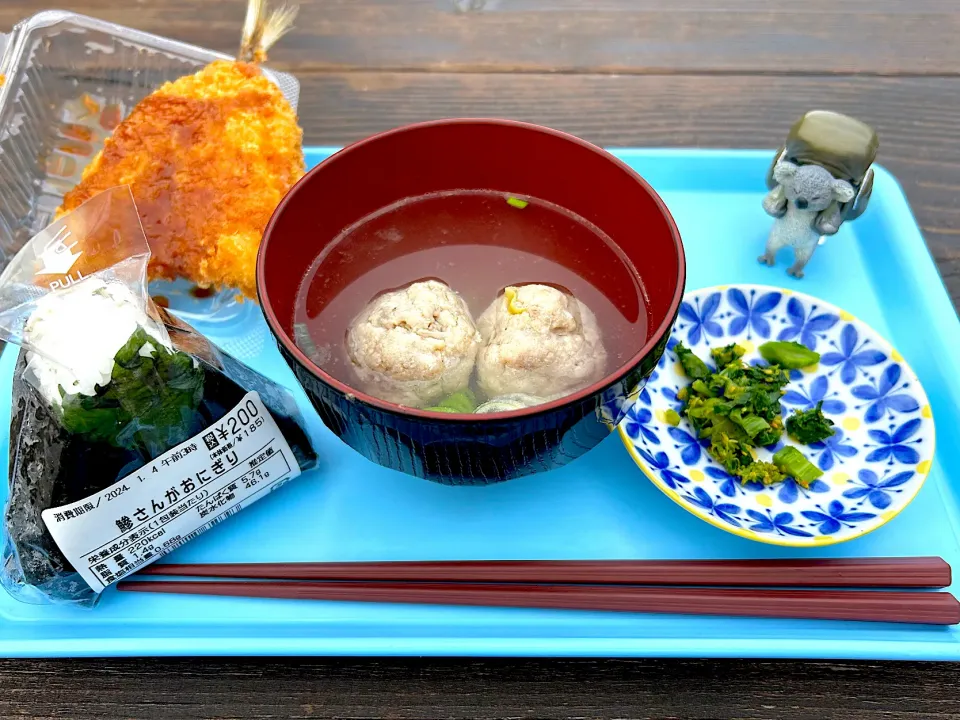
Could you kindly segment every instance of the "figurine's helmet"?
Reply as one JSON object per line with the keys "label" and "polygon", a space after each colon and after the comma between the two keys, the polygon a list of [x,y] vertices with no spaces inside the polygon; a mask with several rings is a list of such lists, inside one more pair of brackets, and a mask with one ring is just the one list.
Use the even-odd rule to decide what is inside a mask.
{"label": "figurine's helmet", "polygon": [[791,128],[784,144],[773,159],[767,175],[767,186],[771,189],[777,184],[773,175],[776,164],[781,160],[787,160],[797,165],[817,165],[829,171],[834,178],[847,181],[853,186],[857,194],[851,202],[841,204],[841,212],[845,221],[855,219],[865,210],[872,188],[873,173],[871,166],[876,157],[879,141],[876,133],[871,127],[852,117],[829,111],[811,111],[802,116]]}

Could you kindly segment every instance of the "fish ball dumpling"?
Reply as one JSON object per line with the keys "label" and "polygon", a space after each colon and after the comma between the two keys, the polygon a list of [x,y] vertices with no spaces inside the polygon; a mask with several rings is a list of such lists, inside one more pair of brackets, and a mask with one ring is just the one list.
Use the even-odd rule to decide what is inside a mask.
{"label": "fish ball dumpling", "polygon": [[365,307],[349,326],[347,332],[347,352],[361,389],[382,400],[412,407],[430,406],[443,398],[466,388],[471,378],[481,338],[464,300],[446,284],[433,280],[414,283],[402,289],[381,294]]}
{"label": "fish ball dumpling", "polygon": [[477,325],[483,339],[477,362],[478,385],[487,397],[521,394],[545,397],[558,397],[575,392],[600,379],[604,374],[607,357],[595,315],[586,305],[568,293],[548,285],[532,284],[516,287],[508,287],[479,318]]}

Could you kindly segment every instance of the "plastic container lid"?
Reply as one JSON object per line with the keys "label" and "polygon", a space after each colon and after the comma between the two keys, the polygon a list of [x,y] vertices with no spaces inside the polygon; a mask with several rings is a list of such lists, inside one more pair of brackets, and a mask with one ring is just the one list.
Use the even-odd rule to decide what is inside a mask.
{"label": "plastic container lid", "polygon": [[[0,35],[0,270],[31,236],[49,224],[65,193],[76,185],[86,164],[99,152],[105,139],[133,106],[164,83],[194,72],[215,59],[231,59],[227,55],[96,19],[64,11],[47,10],[18,23],[9,35]],[[300,85],[294,76],[264,68],[264,74],[275,83],[296,110]],[[206,304],[215,312],[218,304],[215,298]]]}

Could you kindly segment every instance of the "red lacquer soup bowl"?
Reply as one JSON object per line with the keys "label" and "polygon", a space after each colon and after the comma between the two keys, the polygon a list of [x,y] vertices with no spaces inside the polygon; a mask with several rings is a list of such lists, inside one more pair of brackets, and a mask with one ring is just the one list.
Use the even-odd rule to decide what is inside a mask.
{"label": "red lacquer soup bowl", "polygon": [[[591,449],[609,434],[660,360],[681,301],[685,279],[685,257],[677,227],[661,199],[635,171],[605,151],[571,135],[535,125],[503,120],[454,119],[409,125],[364,139],[331,156],[305,175],[284,198],[268,224],[258,257],[257,278],[261,305],[281,351],[327,427],[351,447],[378,464],[440,483],[482,485],[563,466]],[[358,222],[405,199],[462,190],[483,190],[552,203],[598,229],[610,240],[601,251],[572,242],[552,245],[550,260],[572,270],[625,316],[638,320],[627,352],[621,352],[602,379],[573,394],[528,409],[486,414],[442,413],[415,409],[378,399],[318,366],[294,343],[294,323],[300,289],[311,267],[322,280],[323,290],[310,301],[321,307],[366,273],[441,242],[435,232],[386,243],[376,254],[342,252],[334,241]],[[538,237],[522,237],[520,250],[538,251]],[[488,242],[474,236],[470,244]]]}

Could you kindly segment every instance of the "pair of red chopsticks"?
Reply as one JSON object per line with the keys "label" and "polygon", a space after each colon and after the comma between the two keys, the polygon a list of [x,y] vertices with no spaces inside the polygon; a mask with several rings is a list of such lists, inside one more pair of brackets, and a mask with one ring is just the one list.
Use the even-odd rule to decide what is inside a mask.
{"label": "pair of red chopsticks", "polygon": [[912,623],[947,625],[960,623],[960,603],[949,592],[910,592],[903,589],[943,589],[951,584],[951,568],[943,559],[932,557],[785,560],[635,561],[507,561],[225,564],[158,564],[142,569],[137,575],[207,578],[212,580],[131,580],[118,584],[121,591],[314,600],[565,609]]}

